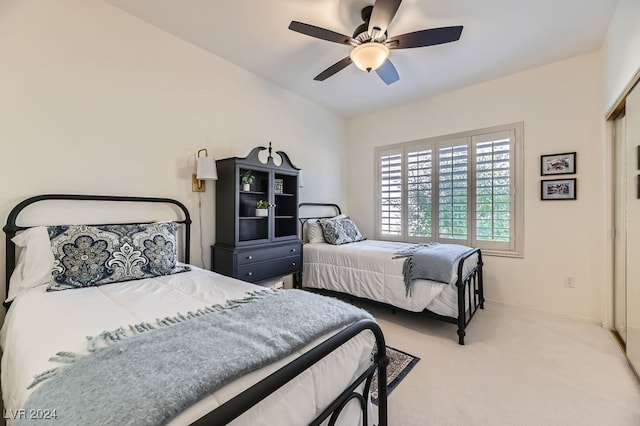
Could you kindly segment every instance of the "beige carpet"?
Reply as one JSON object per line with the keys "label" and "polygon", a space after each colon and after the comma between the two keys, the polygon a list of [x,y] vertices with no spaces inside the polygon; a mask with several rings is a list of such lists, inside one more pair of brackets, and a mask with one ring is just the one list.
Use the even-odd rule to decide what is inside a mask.
{"label": "beige carpet", "polygon": [[487,303],[486,309],[478,312],[467,329],[466,346],[457,345],[456,326],[404,313],[392,314],[389,310],[373,305],[362,305],[378,319],[384,332],[387,344],[422,358],[389,397],[389,425],[522,426],[573,426],[613,426],[640,425],[640,383],[633,374],[621,350],[610,332],[598,326],[498,304]]}

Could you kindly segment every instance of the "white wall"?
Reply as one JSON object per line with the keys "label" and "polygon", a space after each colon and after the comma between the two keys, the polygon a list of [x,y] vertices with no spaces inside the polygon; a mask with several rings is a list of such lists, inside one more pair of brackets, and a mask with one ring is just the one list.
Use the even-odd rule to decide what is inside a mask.
{"label": "white wall", "polygon": [[611,22],[603,46],[605,85],[605,112],[610,111],[634,76],[640,69],[640,0],[619,0]]}
{"label": "white wall", "polygon": [[[193,263],[200,265],[197,210],[198,195],[191,192],[191,175],[195,170],[195,153],[204,147],[216,158],[247,155],[253,147],[273,142],[274,149],[286,151],[294,163],[304,171],[306,185],[301,191],[301,200],[316,199],[323,193],[327,200],[343,200],[345,123],[343,119],[304,99],[98,0],[6,0],[0,3],[0,51],[2,58],[0,69],[0,215],[3,222],[11,208],[26,197],[43,193],[90,193],[169,197],[178,199],[189,207],[194,218]],[[205,263],[209,264],[210,246],[214,241],[214,187],[209,182],[207,192],[202,195],[203,240]],[[4,261],[0,261],[0,275],[4,284]],[[4,244],[0,244],[0,256],[4,259]]]}
{"label": "white wall", "polygon": [[[373,194],[374,164],[373,151],[374,147],[515,122],[524,121],[525,188],[525,255],[523,259],[486,256],[485,279],[486,297],[490,300],[547,311],[595,322],[604,322],[606,310],[601,301],[612,284],[603,262],[610,256],[608,248],[606,205],[610,202],[607,193],[604,158],[607,154],[604,141],[602,56],[596,52],[451,92],[438,96],[350,120],[348,132],[349,184],[349,203],[347,211],[370,238],[374,232],[374,203]],[[540,155],[577,151],[577,201],[540,201]],[[576,289],[564,288],[563,279],[567,275],[576,276]]]}

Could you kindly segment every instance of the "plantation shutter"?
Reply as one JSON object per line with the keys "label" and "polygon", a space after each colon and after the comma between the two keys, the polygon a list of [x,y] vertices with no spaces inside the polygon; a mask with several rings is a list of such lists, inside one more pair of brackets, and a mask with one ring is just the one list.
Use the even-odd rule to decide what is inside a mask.
{"label": "plantation shutter", "polygon": [[475,239],[485,247],[504,250],[513,249],[514,233],[514,222],[513,218],[515,206],[513,195],[515,191],[513,170],[515,134],[513,130],[474,136],[473,141],[475,148],[475,207],[476,211],[475,230]]}
{"label": "plantation shutter", "polygon": [[407,238],[414,240],[418,240],[425,239],[432,240],[434,232],[432,219],[433,213],[433,148],[429,146],[419,146],[417,147],[409,147],[406,154],[407,162],[407,176],[406,180],[407,184]]}
{"label": "plantation shutter", "polygon": [[379,224],[379,232],[381,237],[399,237],[403,236],[403,196],[402,192],[403,172],[403,152],[401,148],[388,150],[377,152],[378,164],[379,208],[378,216]]}
{"label": "plantation shutter", "polygon": [[468,207],[469,203],[468,188],[468,139],[451,140],[444,144],[440,144],[438,151],[438,228],[440,240],[453,240],[458,243],[467,243],[469,236],[469,222]]}

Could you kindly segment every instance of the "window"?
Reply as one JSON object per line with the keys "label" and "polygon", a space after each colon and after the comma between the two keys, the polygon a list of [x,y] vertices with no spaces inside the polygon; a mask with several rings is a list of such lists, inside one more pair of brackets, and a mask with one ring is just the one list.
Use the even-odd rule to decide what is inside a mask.
{"label": "window", "polygon": [[481,247],[487,253],[522,257],[523,240],[522,153],[523,122],[508,125],[377,148],[375,149],[377,181],[376,207],[377,211],[377,238],[397,241],[420,242],[435,241]]}

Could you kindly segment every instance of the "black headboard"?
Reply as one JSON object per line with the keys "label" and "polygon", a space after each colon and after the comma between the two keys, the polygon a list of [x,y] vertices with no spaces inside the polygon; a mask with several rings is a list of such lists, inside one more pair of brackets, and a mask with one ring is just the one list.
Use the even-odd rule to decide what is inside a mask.
{"label": "black headboard", "polygon": [[[333,217],[341,214],[341,209],[337,204],[331,203],[304,202],[299,204],[299,220],[301,225],[304,225],[308,220],[313,219],[320,219]],[[307,216],[302,213],[303,207],[315,207],[324,208],[325,212],[328,210],[325,208],[334,209],[334,214],[326,216]],[[317,211],[320,209],[314,209]]]}
{"label": "black headboard", "polygon": [[6,235],[6,295],[8,295],[10,277],[15,267],[16,259],[16,249],[14,244],[11,240],[16,234],[19,231],[28,229],[38,225],[26,226],[21,226],[16,224],[16,220],[20,212],[30,205],[41,201],[54,200],[89,201],[124,202],[157,203],[168,204],[172,204],[178,207],[182,212],[185,217],[181,220],[176,220],[176,223],[184,224],[185,228],[184,235],[185,243],[183,255],[183,261],[189,264],[190,256],[190,226],[192,222],[190,216],[189,212],[185,205],[176,200],[167,198],[143,197],[121,196],[95,195],[61,194],[45,194],[31,197],[17,204],[8,215],[6,225],[2,228]]}

